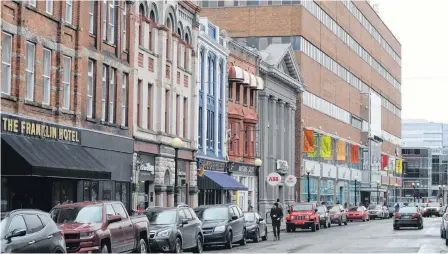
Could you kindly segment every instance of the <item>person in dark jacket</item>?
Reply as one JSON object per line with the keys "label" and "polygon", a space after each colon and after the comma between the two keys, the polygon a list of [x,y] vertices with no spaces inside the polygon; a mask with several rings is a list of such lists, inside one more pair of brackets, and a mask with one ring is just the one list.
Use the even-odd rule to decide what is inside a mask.
{"label": "person in dark jacket", "polygon": [[274,235],[274,240],[280,240],[280,229],[281,221],[283,217],[283,212],[281,208],[280,210],[278,203],[275,203],[273,208],[271,210],[271,214],[270,212],[273,227]]}

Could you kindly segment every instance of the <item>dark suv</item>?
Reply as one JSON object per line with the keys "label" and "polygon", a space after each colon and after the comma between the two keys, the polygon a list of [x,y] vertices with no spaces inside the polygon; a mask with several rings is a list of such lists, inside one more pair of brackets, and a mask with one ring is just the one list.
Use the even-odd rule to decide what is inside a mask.
{"label": "dark suv", "polygon": [[238,205],[228,204],[226,205],[200,206],[194,209],[197,215],[202,222],[202,228],[204,235],[204,245],[208,246],[215,245],[225,245],[227,249],[231,249],[234,242],[236,242],[242,245],[246,245],[246,230],[244,214]]}
{"label": "dark suv", "polygon": [[175,208],[155,207],[146,209],[143,213],[147,216],[150,223],[150,247],[151,251],[160,250],[166,252],[178,253],[184,250],[192,250],[197,253],[201,253],[203,249],[203,236],[201,228],[201,222],[197,217],[194,211],[190,208],[184,206]]}

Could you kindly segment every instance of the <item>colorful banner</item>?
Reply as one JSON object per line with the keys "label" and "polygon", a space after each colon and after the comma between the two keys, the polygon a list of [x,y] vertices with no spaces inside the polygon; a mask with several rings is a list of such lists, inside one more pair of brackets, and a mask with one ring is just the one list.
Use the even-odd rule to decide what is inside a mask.
{"label": "colorful banner", "polygon": [[312,153],[315,151],[314,144],[314,131],[312,130],[304,130],[304,153]]}
{"label": "colorful banner", "polygon": [[395,172],[398,174],[402,174],[403,170],[402,172],[402,160],[396,160],[396,168]]}
{"label": "colorful banner", "polygon": [[340,161],[346,161],[346,142],[341,140],[338,140],[337,143],[337,160]]}
{"label": "colorful banner", "polygon": [[321,158],[330,159],[332,158],[332,138],[329,136],[322,136],[321,139]]}
{"label": "colorful banner", "polygon": [[389,162],[389,158],[388,155],[382,155],[382,165],[381,170],[386,170],[384,169],[388,166]]}
{"label": "colorful banner", "polygon": [[354,164],[358,164],[359,162],[359,146],[357,145],[351,144],[351,163]]}
{"label": "colorful banner", "polygon": [[[316,158],[317,156],[317,151],[319,150],[313,147],[314,151],[312,153],[308,153],[308,157],[311,158]],[[317,144],[317,138],[315,135],[313,139],[314,140],[314,144]]]}

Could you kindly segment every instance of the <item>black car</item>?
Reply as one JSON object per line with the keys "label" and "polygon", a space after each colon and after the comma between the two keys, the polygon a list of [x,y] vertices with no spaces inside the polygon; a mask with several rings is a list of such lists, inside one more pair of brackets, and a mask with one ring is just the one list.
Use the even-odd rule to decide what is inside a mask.
{"label": "black car", "polygon": [[202,222],[202,228],[204,235],[204,246],[219,245],[225,245],[226,249],[231,249],[233,247],[233,243],[237,242],[241,245],[246,245],[246,229],[244,216],[242,210],[236,205],[229,204],[225,205],[217,205],[209,206],[211,205],[200,206],[194,209],[197,215]]}
{"label": "black car", "polygon": [[326,206],[324,205],[322,205],[317,207],[317,213],[319,214],[320,218],[320,226],[322,226],[325,228],[331,227],[331,218],[328,211]]}
{"label": "black car", "polygon": [[149,208],[143,212],[147,216],[150,223],[150,247],[151,251],[160,251],[177,253],[186,250],[192,250],[196,253],[202,253],[204,240],[201,228],[201,222],[197,217],[195,213],[191,208],[185,207],[170,208],[158,207]]}
{"label": "black car", "polygon": [[264,241],[266,241],[268,237],[268,232],[266,223],[264,220],[258,213],[254,212],[244,212],[245,224],[247,232],[246,233],[246,239],[251,239],[255,242],[259,242],[260,238]]}
{"label": "black car", "polygon": [[66,246],[63,234],[48,213],[39,210],[25,209],[21,209],[12,211],[4,215],[4,219],[1,220],[1,253],[10,253],[14,252],[31,253],[66,253]]}
{"label": "black car", "polygon": [[398,213],[395,213],[394,217],[393,226],[394,230],[398,230],[402,227],[416,227],[419,229],[423,229],[423,219],[417,207],[403,207],[399,209]]}

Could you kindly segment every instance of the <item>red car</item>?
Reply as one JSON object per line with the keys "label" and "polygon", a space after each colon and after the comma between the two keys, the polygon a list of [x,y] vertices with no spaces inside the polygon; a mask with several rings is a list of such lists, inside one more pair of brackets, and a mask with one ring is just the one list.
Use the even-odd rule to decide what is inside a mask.
{"label": "red car", "polygon": [[347,213],[346,212],[342,205],[338,204],[334,205],[328,205],[327,208],[329,210],[329,214],[331,219],[331,223],[334,224],[338,224],[340,227],[342,224],[347,225],[348,221]]}
{"label": "red car", "polygon": [[351,222],[355,220],[360,220],[364,222],[367,221],[369,221],[369,217],[367,209],[363,206],[353,206],[355,207],[351,207],[347,213],[347,217],[350,222]]}
{"label": "red car", "polygon": [[306,229],[310,229],[314,232],[320,229],[320,217],[317,211],[317,205],[314,203],[300,203],[290,206],[289,214],[286,218],[286,226],[287,232],[295,231],[297,228]]}

